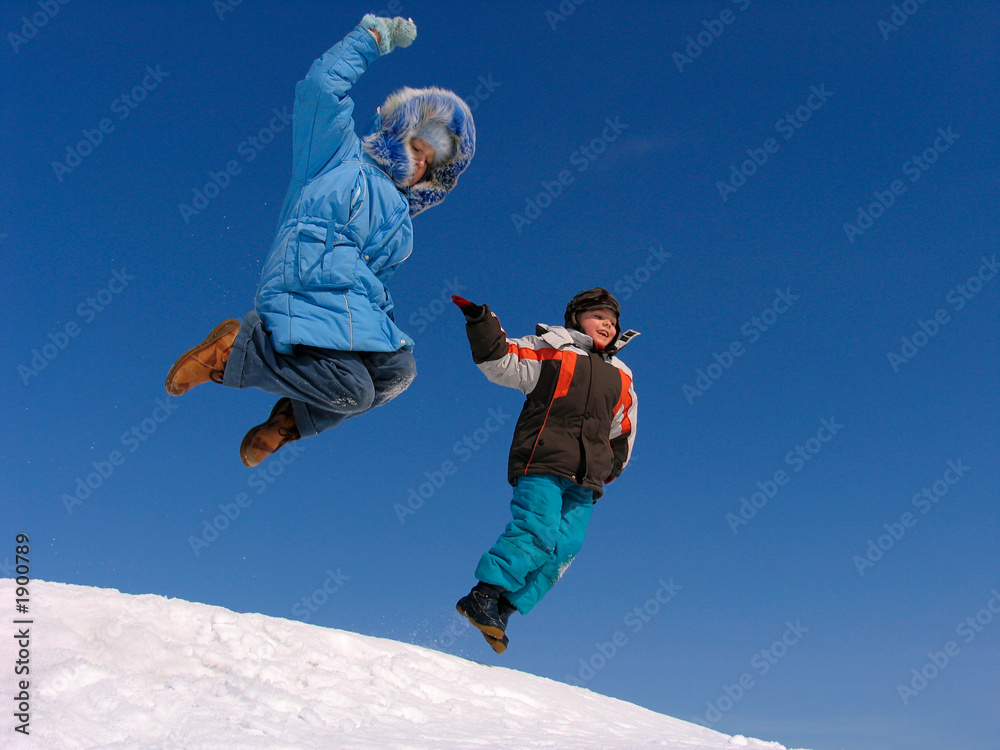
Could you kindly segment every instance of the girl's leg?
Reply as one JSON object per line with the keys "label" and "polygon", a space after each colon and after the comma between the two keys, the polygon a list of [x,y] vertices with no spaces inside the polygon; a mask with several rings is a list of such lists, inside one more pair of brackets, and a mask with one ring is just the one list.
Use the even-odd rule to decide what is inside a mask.
{"label": "girl's leg", "polygon": [[[357,406],[345,410],[342,404],[329,408],[293,401],[297,422],[311,425],[308,431],[309,435],[317,434],[336,426],[346,419],[356,416],[386,403],[404,391],[412,382],[416,375],[415,359],[409,351],[392,352],[361,352],[357,353],[333,352],[349,356],[354,370],[353,357],[357,357],[368,374],[370,380],[371,398],[356,399]],[[358,382],[365,381],[358,370],[355,375]]]}
{"label": "girl's leg", "polygon": [[361,354],[361,359],[369,373],[374,391],[374,396],[371,408],[381,406],[396,397],[409,387],[416,376],[416,363],[413,355],[408,349],[394,352],[370,352]]}
{"label": "girl's leg", "polygon": [[531,475],[518,478],[511,506],[513,519],[489,551],[483,555],[474,573],[479,581],[499,586],[510,593],[505,596],[514,604],[512,596],[524,588],[530,575],[541,568],[555,555],[561,519],[563,480],[553,476]]}
{"label": "girl's leg", "polygon": [[301,347],[292,355],[280,354],[274,350],[257,314],[252,310],[244,319],[232,348],[223,379],[223,385],[235,388],[255,387],[275,395],[291,398],[296,425],[302,437],[309,437],[335,426],[345,419],[371,409],[376,399],[376,387],[360,353]]}

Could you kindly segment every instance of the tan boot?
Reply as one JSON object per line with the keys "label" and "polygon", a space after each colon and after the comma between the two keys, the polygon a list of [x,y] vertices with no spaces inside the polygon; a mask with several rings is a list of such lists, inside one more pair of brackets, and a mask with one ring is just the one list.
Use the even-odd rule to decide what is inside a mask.
{"label": "tan boot", "polygon": [[275,405],[267,421],[251,429],[244,438],[240,447],[241,461],[249,468],[255,467],[285,444],[301,437],[296,424],[291,401],[288,397],[279,400]]}
{"label": "tan boot", "polygon": [[240,322],[235,319],[229,319],[216,326],[204,341],[186,352],[174,363],[166,379],[165,386],[168,393],[173,396],[180,396],[195,386],[210,381],[220,383],[235,339],[240,327]]}

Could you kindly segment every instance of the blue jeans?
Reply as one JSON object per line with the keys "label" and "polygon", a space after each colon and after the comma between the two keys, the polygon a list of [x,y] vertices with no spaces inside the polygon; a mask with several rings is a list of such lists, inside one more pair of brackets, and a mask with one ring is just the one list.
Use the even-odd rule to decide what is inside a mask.
{"label": "blue jeans", "polygon": [[410,351],[384,352],[352,352],[297,346],[294,355],[284,355],[275,351],[257,313],[251,310],[243,320],[225,370],[222,385],[240,389],[254,387],[279,396],[291,398],[297,427],[302,437],[314,436],[337,425],[346,419],[368,411],[387,402],[404,391],[416,376],[415,359]]}
{"label": "blue jeans", "polygon": [[500,586],[508,591],[505,597],[521,614],[527,614],[561,577],[581,548],[593,508],[593,491],[565,479],[549,475],[530,475],[518,477],[511,506],[513,518],[492,548],[481,559],[474,573],[479,581]]}

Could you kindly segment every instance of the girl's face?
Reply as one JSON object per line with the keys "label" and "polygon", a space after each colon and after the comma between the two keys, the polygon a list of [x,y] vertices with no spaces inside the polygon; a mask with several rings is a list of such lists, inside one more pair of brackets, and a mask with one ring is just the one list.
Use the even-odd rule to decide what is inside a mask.
{"label": "girl's face", "polygon": [[599,308],[581,313],[578,317],[580,327],[584,333],[593,339],[598,349],[604,349],[612,340],[616,334],[617,318],[614,312],[608,308]]}
{"label": "girl's face", "polygon": [[412,137],[408,143],[409,149],[414,158],[415,164],[414,174],[407,186],[412,186],[421,180],[433,165],[435,153],[432,147],[425,141],[416,137]]}

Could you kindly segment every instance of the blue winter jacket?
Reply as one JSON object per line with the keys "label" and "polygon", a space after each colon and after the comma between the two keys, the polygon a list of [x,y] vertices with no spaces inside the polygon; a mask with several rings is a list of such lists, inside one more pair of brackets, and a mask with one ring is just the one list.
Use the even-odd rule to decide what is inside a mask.
{"label": "blue winter jacket", "polygon": [[[296,344],[336,350],[386,352],[412,347],[414,342],[393,321],[393,301],[384,284],[412,251],[412,200],[392,180],[393,175],[404,185],[408,156],[402,148],[396,149],[397,165],[382,159],[375,145],[384,147],[387,140],[378,130],[363,141],[355,132],[349,89],[380,53],[372,35],[360,25],[313,64],[304,80],[297,84],[293,117],[293,166],[291,183],[282,207],[276,237],[263,267],[256,298],[256,308],[277,352],[291,354]],[[458,176],[451,164],[452,183],[434,194],[429,206],[442,200]],[[453,108],[464,117],[469,111],[460,99]],[[467,164],[475,145],[461,150]],[[467,129],[472,127],[470,114]]]}

